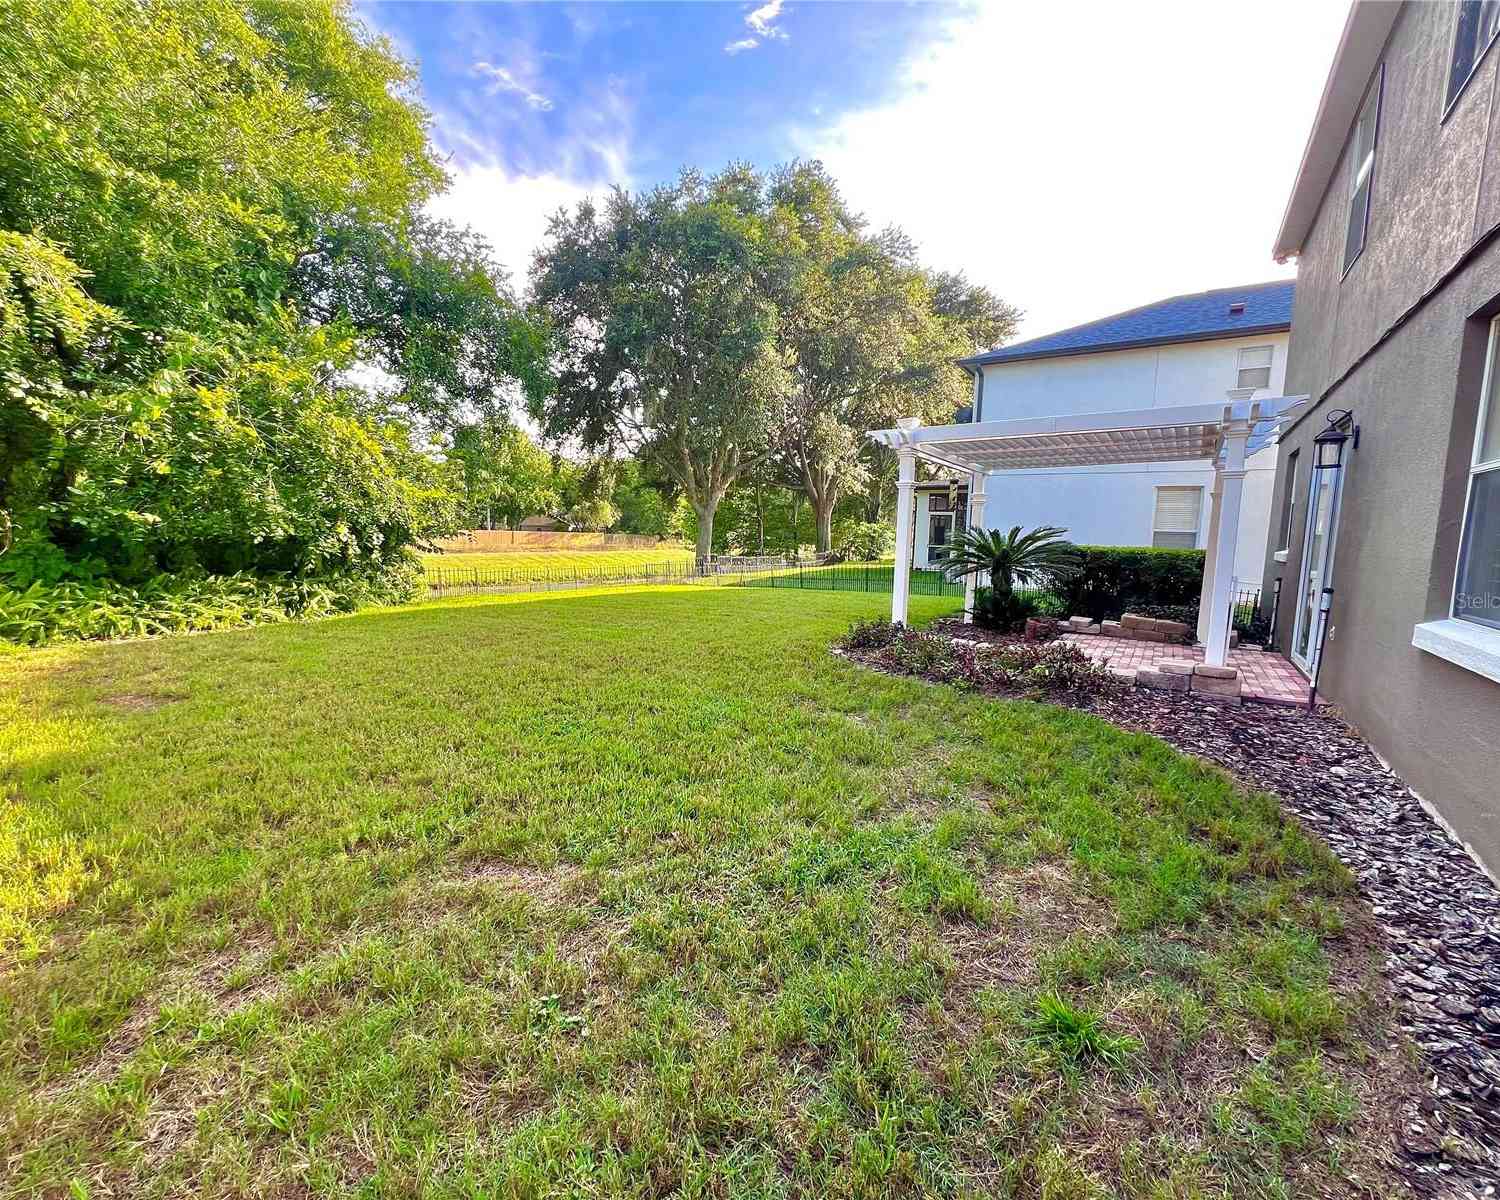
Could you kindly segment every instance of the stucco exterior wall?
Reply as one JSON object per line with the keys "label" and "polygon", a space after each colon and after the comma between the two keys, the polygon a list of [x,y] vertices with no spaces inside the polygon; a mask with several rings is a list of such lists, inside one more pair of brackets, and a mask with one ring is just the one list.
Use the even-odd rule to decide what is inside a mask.
{"label": "stucco exterior wall", "polygon": [[[1298,506],[1286,562],[1266,557],[1266,589],[1279,575],[1285,583],[1276,644],[1289,650],[1303,555],[1312,441],[1334,409],[1351,409],[1362,433],[1358,451],[1348,451],[1331,584],[1336,589],[1319,686],[1493,871],[1500,872],[1500,684],[1411,646],[1415,625],[1448,616],[1475,423],[1486,320],[1500,305],[1500,243],[1478,241],[1500,218],[1500,174],[1482,174],[1497,159],[1493,110],[1499,53],[1493,48],[1445,121],[1442,94],[1452,36],[1453,5],[1407,4],[1386,46],[1372,204],[1365,250],[1345,274],[1342,261],[1349,188],[1348,161],[1336,171],[1300,258],[1286,391],[1313,395],[1315,407],[1282,436],[1281,464],[1299,448]],[[1279,520],[1283,487],[1278,478],[1272,524]]]}

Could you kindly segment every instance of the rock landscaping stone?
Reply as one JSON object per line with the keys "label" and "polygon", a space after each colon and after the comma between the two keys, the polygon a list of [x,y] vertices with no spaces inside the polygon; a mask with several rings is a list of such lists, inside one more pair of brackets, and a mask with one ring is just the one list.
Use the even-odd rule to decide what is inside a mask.
{"label": "rock landscaping stone", "polygon": [[1129,636],[1137,640],[1156,642],[1160,643],[1166,641],[1166,635],[1152,628],[1139,627],[1129,632]]}
{"label": "rock landscaping stone", "polygon": [[1135,681],[1138,686],[1169,691],[1187,692],[1190,688],[1190,675],[1149,668],[1140,668],[1135,673]]}
{"label": "rock landscaping stone", "polygon": [[1207,696],[1236,705],[1242,703],[1242,685],[1238,678],[1226,679],[1200,675],[1195,673],[1191,677],[1191,690],[1195,695]]}
{"label": "rock landscaping stone", "polygon": [[1168,659],[1156,663],[1156,670],[1170,674],[1180,675],[1185,677],[1193,674],[1197,664],[1191,659]]}
{"label": "rock landscaping stone", "polygon": [[1120,624],[1127,629],[1150,629],[1154,627],[1151,619],[1134,613],[1125,613],[1120,620]]}
{"label": "rock landscaping stone", "polygon": [[1100,622],[1100,632],[1103,636],[1112,637],[1118,637],[1125,636],[1126,632],[1118,621],[1106,621]]}
{"label": "rock landscaping stone", "polygon": [[1169,638],[1176,640],[1186,639],[1190,631],[1189,625],[1180,622],[1158,619],[1155,624],[1156,630]]}
{"label": "rock landscaping stone", "polygon": [[1208,678],[1224,680],[1238,678],[1238,673],[1235,668],[1224,666],[1216,666],[1204,663],[1195,663],[1191,672],[1196,675]]}

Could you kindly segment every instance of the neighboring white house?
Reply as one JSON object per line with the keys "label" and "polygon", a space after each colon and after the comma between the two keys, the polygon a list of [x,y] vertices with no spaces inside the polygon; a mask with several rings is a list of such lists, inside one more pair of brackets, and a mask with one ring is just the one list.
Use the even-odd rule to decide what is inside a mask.
{"label": "neighboring white house", "polygon": [[[1211,403],[1233,388],[1267,389],[1276,396],[1283,390],[1294,283],[1280,281],[1176,297],[1060,332],[976,355],[960,363],[975,379],[971,420],[994,421]],[[997,471],[986,476],[984,523],[989,528],[1060,526],[1079,544],[1205,548],[1209,526],[1213,469],[1200,461]],[[1246,586],[1257,586],[1263,573],[1277,455],[1274,444],[1249,456],[1233,575]],[[919,485],[916,495],[914,563],[932,563],[937,548],[963,527],[963,491],[957,504],[947,486]]]}

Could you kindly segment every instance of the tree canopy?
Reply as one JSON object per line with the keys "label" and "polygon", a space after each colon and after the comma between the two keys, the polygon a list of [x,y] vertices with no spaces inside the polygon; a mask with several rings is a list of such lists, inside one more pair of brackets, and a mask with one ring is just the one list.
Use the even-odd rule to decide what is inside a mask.
{"label": "tree canopy", "polygon": [[386,571],[409,543],[453,527],[457,500],[428,441],[508,388],[545,389],[544,346],[474,236],[422,219],[421,206],[446,180],[427,140],[427,115],[412,97],[413,70],[354,20],[345,0],[196,0],[191,4],[142,4],[131,0],[9,0],[0,34],[0,330],[0,507],[13,513],[17,542],[4,570],[135,578],[163,571]]}
{"label": "tree canopy", "polygon": [[535,410],[549,437],[575,439],[589,451],[624,448],[652,462],[675,481],[698,517],[698,556],[711,553],[714,512],[738,475],[770,454],[783,419],[788,382],[776,339],[777,317],[768,276],[775,264],[758,202],[757,180],[748,170],[734,168],[710,179],[687,171],[675,182],[638,195],[616,190],[602,209],[588,201],[552,220],[548,244],[538,255],[532,283],[534,297],[562,336],[555,393]]}

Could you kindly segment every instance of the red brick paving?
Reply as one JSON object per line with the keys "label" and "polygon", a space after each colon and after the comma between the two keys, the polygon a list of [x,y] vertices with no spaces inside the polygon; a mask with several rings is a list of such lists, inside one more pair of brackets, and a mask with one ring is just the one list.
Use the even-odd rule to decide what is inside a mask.
{"label": "red brick paving", "polygon": [[[1308,681],[1288,660],[1276,653],[1262,650],[1235,649],[1230,651],[1228,665],[1238,669],[1246,698],[1270,703],[1306,705],[1308,698]],[[1059,639],[1076,645],[1093,659],[1105,664],[1116,673],[1133,678],[1137,668],[1153,666],[1164,659],[1188,659],[1200,662],[1205,658],[1202,647],[1150,642],[1075,633],[1066,633]]]}

